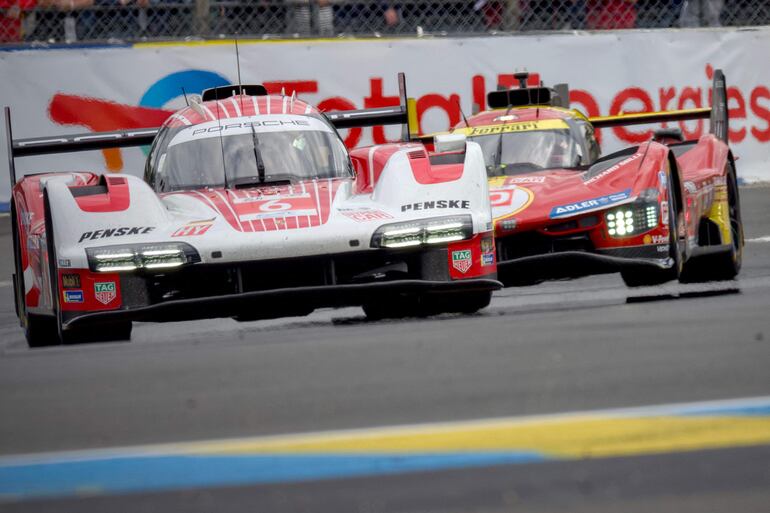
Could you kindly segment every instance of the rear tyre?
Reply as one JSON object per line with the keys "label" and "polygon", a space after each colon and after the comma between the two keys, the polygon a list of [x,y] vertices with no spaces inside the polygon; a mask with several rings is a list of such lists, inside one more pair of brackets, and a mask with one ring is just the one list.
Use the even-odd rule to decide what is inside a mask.
{"label": "rear tyre", "polygon": [[727,251],[712,255],[707,255],[694,259],[686,265],[680,281],[685,282],[725,281],[734,279],[741,270],[744,241],[744,235],[740,209],[739,192],[734,167],[731,163],[728,170],[727,183],[729,219],[731,234],[731,248]]}
{"label": "rear tyre", "polygon": [[669,175],[668,181],[669,239],[669,256],[673,262],[672,267],[665,269],[646,267],[629,267],[621,270],[621,276],[625,284],[630,287],[655,286],[679,278],[682,272],[683,264],[683,258],[679,241],[679,206],[676,201],[676,196],[673,192],[674,182]]}

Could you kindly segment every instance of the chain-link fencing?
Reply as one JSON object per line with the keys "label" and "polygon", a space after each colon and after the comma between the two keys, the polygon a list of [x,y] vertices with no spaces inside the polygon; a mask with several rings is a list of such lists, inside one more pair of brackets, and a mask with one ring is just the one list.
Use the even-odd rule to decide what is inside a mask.
{"label": "chain-link fencing", "polygon": [[401,0],[394,1],[380,0],[0,0],[0,43],[49,42],[132,41],[236,36],[246,38],[276,38],[352,36],[443,35],[467,35],[515,31],[591,30],[716,26],[753,26],[770,24],[770,2],[766,0]]}

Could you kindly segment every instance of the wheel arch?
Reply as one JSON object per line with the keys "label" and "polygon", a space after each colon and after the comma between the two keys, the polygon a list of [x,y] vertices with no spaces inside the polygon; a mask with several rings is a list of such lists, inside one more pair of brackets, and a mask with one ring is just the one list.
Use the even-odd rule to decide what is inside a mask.
{"label": "wheel arch", "polygon": [[685,204],[684,199],[682,177],[678,163],[674,153],[669,150],[668,155],[668,159],[671,183],[677,204],[677,215],[684,215]]}

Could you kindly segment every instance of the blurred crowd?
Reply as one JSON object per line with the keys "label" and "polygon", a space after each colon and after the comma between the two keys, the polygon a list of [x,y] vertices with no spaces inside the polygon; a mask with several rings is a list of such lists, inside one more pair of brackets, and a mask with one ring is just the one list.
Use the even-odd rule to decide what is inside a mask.
{"label": "blurred crowd", "polygon": [[770,24],[770,3],[766,0],[401,0],[397,1],[375,0],[0,0],[0,43],[32,41],[98,41],[114,39],[132,40],[239,34],[245,36],[330,36],[338,34],[401,34],[448,33],[467,34],[494,31],[561,30],[592,30]]}

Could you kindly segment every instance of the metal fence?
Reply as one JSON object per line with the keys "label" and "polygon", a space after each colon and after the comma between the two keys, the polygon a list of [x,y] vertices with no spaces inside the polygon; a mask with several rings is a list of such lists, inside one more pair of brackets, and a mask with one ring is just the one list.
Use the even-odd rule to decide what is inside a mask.
{"label": "metal fence", "polygon": [[391,1],[383,0],[0,0],[0,43],[97,41],[116,40],[134,41],[191,38],[211,38],[233,36],[271,38],[350,36],[375,36],[437,34],[464,35],[517,31],[588,30],[714,26],[753,26],[770,24],[770,0],[402,0]]}

